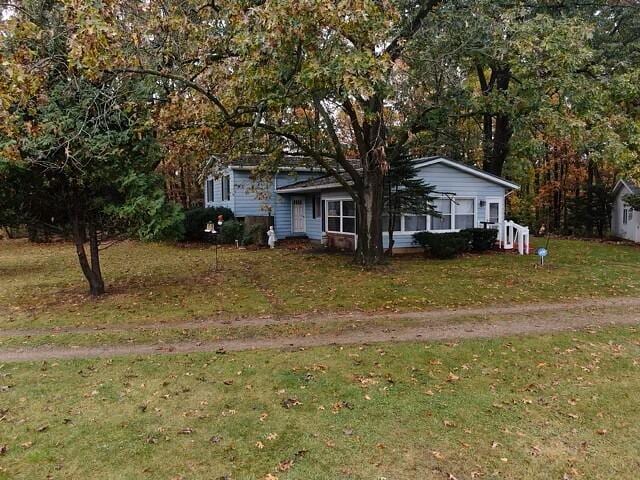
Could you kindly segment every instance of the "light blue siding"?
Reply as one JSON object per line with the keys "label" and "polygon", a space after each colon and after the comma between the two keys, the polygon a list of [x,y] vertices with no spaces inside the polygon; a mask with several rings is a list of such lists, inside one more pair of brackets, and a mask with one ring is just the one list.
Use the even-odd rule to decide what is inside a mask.
{"label": "light blue siding", "polygon": [[[207,201],[206,196],[206,180],[205,183],[205,207],[223,207],[231,209],[233,212],[233,202],[234,198],[233,195],[233,191],[231,191],[230,199],[226,201],[222,201],[222,176],[216,178],[211,175],[207,177],[207,180],[212,179],[214,180],[213,188],[213,192],[214,202]],[[233,185],[234,179],[234,173],[236,173],[229,169],[224,172],[224,175],[230,175],[230,185]]]}
{"label": "light blue siding", "polygon": [[[451,194],[460,197],[475,197],[476,207],[476,227],[481,227],[480,222],[485,220],[485,206],[481,206],[480,202],[486,202],[487,197],[505,198],[506,188],[495,183],[447,165],[438,163],[421,168],[418,173],[418,177],[422,178],[427,183],[435,187],[435,191]],[[412,233],[394,232],[394,248],[401,248],[414,247]],[[388,245],[388,236],[386,233],[383,238],[385,249]]]}
{"label": "light blue siding", "polygon": [[[309,237],[309,229],[314,229],[315,225],[311,215],[310,196],[287,194],[285,195],[274,193],[272,202],[274,214],[274,228],[279,239],[295,235],[292,231],[292,220],[291,199],[297,196],[305,198],[306,232],[301,232],[295,234],[302,235],[306,233]],[[306,172],[284,172],[278,173],[275,179],[274,189],[283,187],[293,183],[317,177],[322,173],[318,172]]]}
{"label": "light blue siding", "polygon": [[[214,202],[207,202],[207,206],[223,206],[231,209],[236,217],[255,216],[266,216],[270,214],[274,217],[274,228],[279,239],[292,235],[291,228],[291,195],[282,195],[275,193],[276,188],[282,187],[300,181],[316,177],[322,173],[318,171],[286,171],[277,173],[275,177],[266,181],[255,182],[251,176],[251,171],[234,169],[224,172],[230,175],[230,183],[231,189],[229,201],[222,201],[222,182],[220,178],[214,180]],[[306,198],[307,228],[314,238],[320,239],[319,230],[321,226],[320,219],[312,219],[311,197]]]}
{"label": "light blue siding", "polygon": [[252,216],[267,216],[272,206],[273,196],[273,179],[254,183],[250,171],[234,170],[234,179],[232,188],[234,200],[233,210],[237,217]]}
{"label": "light blue siding", "polygon": [[310,239],[320,241],[322,234],[322,226],[321,211],[318,211],[314,220],[313,215],[313,203],[315,200],[315,195],[306,195],[306,226],[307,234]]}
{"label": "light blue siding", "polygon": [[274,229],[278,238],[281,239],[291,235],[291,195],[285,195],[275,194],[274,203]]}
{"label": "light blue siding", "polygon": [[[237,217],[273,215],[276,235],[281,239],[292,235],[292,217],[291,200],[296,197],[305,199],[305,235],[314,240],[320,240],[322,235],[322,220],[320,212],[313,219],[313,194],[276,194],[276,189],[296,182],[316,177],[321,173],[316,171],[280,172],[272,179],[267,182],[255,183],[251,177],[251,172],[247,170],[229,169],[225,173],[230,174],[231,196],[229,201],[222,201],[221,178],[216,179],[214,183],[214,202],[208,202],[207,206],[224,206],[231,209]],[[475,226],[480,227],[485,218],[486,202],[488,198],[496,198],[503,202],[507,188],[492,181],[443,163],[436,163],[419,168],[418,176],[434,187],[437,192],[459,197],[472,198],[475,203]],[[406,232],[394,232],[395,247],[399,248],[414,247],[412,233]],[[349,198],[344,190],[334,189],[322,191],[322,200],[333,198]],[[383,237],[385,248],[388,243],[386,232]]]}

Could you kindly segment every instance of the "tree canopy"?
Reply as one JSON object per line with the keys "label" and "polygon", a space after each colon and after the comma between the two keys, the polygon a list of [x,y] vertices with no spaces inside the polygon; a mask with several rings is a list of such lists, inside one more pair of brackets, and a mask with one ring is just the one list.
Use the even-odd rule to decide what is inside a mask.
{"label": "tree canopy", "polygon": [[[2,114],[6,121],[0,136],[0,178],[4,187],[0,202],[4,225],[25,224],[31,228],[71,235],[74,239],[81,268],[90,286],[91,293],[97,295],[104,292],[98,246],[103,237],[132,236],[143,239],[152,239],[179,236],[180,210],[165,200],[161,177],[155,171],[160,153],[151,121],[151,99],[157,86],[145,79],[121,78],[107,73],[89,76],[69,62],[69,34],[65,20],[65,10],[61,4],[43,5],[25,2],[24,11],[7,22],[7,33],[0,47],[3,57],[12,60],[0,76],[0,82],[10,90],[2,96]],[[29,91],[12,87],[19,78],[29,87]],[[90,250],[88,258],[84,245],[88,239]]]}
{"label": "tree canopy", "polygon": [[[601,195],[620,174],[638,178],[640,47],[640,16],[637,2],[622,0],[583,2],[575,0],[522,2],[481,0],[301,0],[199,0],[136,2],[129,0],[48,2],[32,0],[16,4],[9,26],[26,37],[37,23],[20,21],[41,15],[37,5],[54,5],[65,35],[48,35],[53,44],[63,42],[65,64],[92,84],[106,78],[146,80],[153,84],[154,120],[167,151],[163,158],[164,172],[180,172],[168,181],[185,205],[193,195],[193,176],[212,153],[268,153],[265,161],[277,165],[286,153],[305,155],[333,176],[355,200],[359,235],[356,260],[364,266],[381,261],[385,178],[393,161],[403,153],[446,155],[513,179],[523,185],[522,193],[512,197],[513,215],[535,223],[548,222],[557,230],[567,229],[572,211],[583,211],[586,233],[606,221],[607,199]],[[38,57],[40,46],[23,42],[3,68],[8,78],[0,102],[17,97],[34,99],[50,66],[23,60]],[[12,116],[11,108],[3,108],[1,121]]]}

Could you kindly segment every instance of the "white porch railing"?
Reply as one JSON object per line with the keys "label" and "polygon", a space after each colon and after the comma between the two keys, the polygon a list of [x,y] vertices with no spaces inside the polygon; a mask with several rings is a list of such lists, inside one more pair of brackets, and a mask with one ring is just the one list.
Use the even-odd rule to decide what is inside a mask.
{"label": "white porch railing", "polygon": [[499,223],[499,231],[498,238],[500,245],[500,247],[506,250],[517,248],[520,255],[530,254],[530,237],[529,228],[518,224],[509,220]]}

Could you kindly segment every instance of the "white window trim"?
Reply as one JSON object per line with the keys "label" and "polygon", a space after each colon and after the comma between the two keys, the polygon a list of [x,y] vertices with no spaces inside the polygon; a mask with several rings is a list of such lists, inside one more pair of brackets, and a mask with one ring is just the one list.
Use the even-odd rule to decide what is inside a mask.
{"label": "white window trim", "polygon": [[623,204],[622,215],[622,224],[624,225],[628,225],[633,218],[632,209],[629,205]]}
{"label": "white window trim", "polygon": [[357,236],[355,232],[349,232],[329,230],[328,221],[330,216],[328,213],[329,211],[327,202],[334,202],[332,201],[340,202],[340,215],[338,216],[331,215],[331,217],[336,218],[340,218],[340,227],[343,231],[343,218],[354,218],[354,230],[358,229],[355,220],[357,216],[343,216],[343,201],[349,201],[354,202],[354,209],[355,207],[355,203],[353,199],[349,197],[339,198],[334,198],[324,199],[325,223],[325,232],[328,233]]}
{"label": "white window trim", "polygon": [[[455,229],[455,216],[456,200],[467,200],[472,199],[474,202],[474,213],[473,211],[474,218],[473,229],[478,227],[478,196],[452,196],[454,197],[443,196],[438,199],[447,199],[451,201],[451,224],[453,228],[444,230],[432,230],[432,215],[427,215],[427,227],[426,231],[434,233],[453,233],[458,232],[462,229]],[[412,235],[423,231],[424,230],[412,231],[405,231],[405,216],[422,216],[418,214],[401,215],[401,231],[394,231],[394,235]],[[388,231],[384,228],[383,235],[388,235]]]}
{"label": "white window trim", "polygon": [[495,196],[485,197],[485,221],[490,221],[490,216],[489,203],[498,203],[498,224],[504,221],[504,197]]}
{"label": "white window trim", "polygon": [[[221,201],[226,202],[232,201],[231,200],[231,176],[228,174],[221,176]],[[225,178],[228,183],[228,186],[226,194],[226,199],[225,196],[225,187],[224,189]]]}

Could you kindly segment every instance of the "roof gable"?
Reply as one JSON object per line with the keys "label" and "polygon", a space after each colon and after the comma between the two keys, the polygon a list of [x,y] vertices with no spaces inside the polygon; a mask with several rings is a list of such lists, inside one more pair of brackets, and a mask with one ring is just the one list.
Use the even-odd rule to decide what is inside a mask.
{"label": "roof gable", "polygon": [[479,169],[444,157],[426,157],[424,158],[418,158],[414,160],[414,167],[418,169],[424,168],[438,164],[442,164],[447,166],[480,178],[507,188],[519,190],[520,186],[502,177],[497,176]]}
{"label": "roof gable", "polygon": [[617,195],[622,188],[625,188],[629,193],[634,194],[640,194],[640,188],[633,182],[627,179],[620,179],[616,184],[613,190],[613,195]]}

